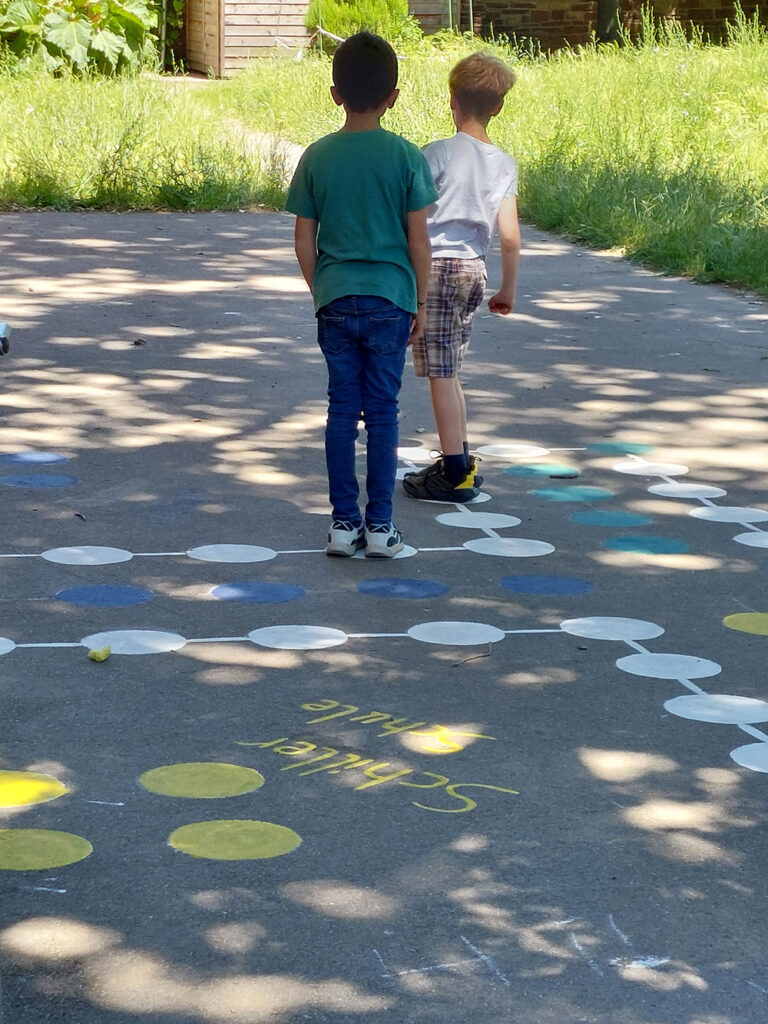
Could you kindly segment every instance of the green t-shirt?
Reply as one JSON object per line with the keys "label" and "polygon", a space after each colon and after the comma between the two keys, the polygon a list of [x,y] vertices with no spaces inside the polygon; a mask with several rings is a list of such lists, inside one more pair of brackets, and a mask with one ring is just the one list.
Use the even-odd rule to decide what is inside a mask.
{"label": "green t-shirt", "polygon": [[409,259],[407,240],[407,213],[426,208],[438,197],[427,161],[416,146],[395,134],[381,128],[362,132],[339,132],[324,137],[306,148],[293,177],[286,202],[288,212],[318,221],[317,247],[318,260],[313,283],[315,310],[346,295],[371,295],[384,297],[408,312],[417,312],[415,273]]}

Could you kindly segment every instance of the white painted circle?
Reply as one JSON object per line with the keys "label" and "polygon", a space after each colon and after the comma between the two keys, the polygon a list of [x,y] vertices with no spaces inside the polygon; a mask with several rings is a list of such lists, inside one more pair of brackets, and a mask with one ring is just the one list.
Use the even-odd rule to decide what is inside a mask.
{"label": "white painted circle", "polygon": [[674,476],[683,475],[689,472],[689,468],[681,464],[629,460],[613,464],[613,470],[625,474],[643,476]]}
{"label": "white painted circle", "polygon": [[133,558],[133,553],[124,549],[102,546],[83,546],[79,547],[64,547],[47,550],[41,554],[42,558],[54,563],[70,565],[92,565],[111,564],[128,561]]}
{"label": "white painted circle", "polygon": [[742,724],[751,724],[768,721],[768,702],[762,700],[729,694],[705,694],[701,695],[686,695],[671,699],[664,703],[664,708],[676,716],[697,721],[737,725]]}
{"label": "white painted circle", "polygon": [[135,655],[166,653],[181,649],[187,642],[186,638],[176,633],[152,630],[113,630],[90,635],[81,640],[81,645],[93,651],[109,645],[112,654]]}
{"label": "white painted circle", "polygon": [[187,551],[187,556],[197,560],[227,563],[252,563],[271,560],[275,558],[277,554],[273,549],[259,546],[232,544],[214,544],[194,548]]}
{"label": "white painted circle", "polygon": [[730,752],[730,757],[738,764],[746,768],[756,771],[768,773],[768,743],[760,742],[741,746]]}
{"label": "white painted circle", "polygon": [[768,548],[768,533],[762,532],[746,532],[733,537],[734,541],[743,545],[756,548]]}
{"label": "white painted circle", "polygon": [[0,656],[9,653],[16,648],[16,644],[9,639],[0,636]]}
{"label": "white painted circle", "polygon": [[471,513],[454,512],[442,514],[436,517],[436,521],[445,525],[478,530],[489,529],[493,530],[520,525],[521,520],[516,517],[499,513]]}
{"label": "white painted circle", "polygon": [[650,493],[671,498],[710,499],[725,496],[727,491],[716,486],[690,483],[673,482],[652,485],[647,489]]}
{"label": "white painted circle", "polygon": [[346,633],[329,627],[306,625],[280,625],[256,629],[248,633],[248,640],[260,646],[274,649],[289,650],[320,650],[344,644],[348,638]]}
{"label": "white painted circle", "polygon": [[627,656],[616,661],[616,665],[625,672],[650,678],[680,680],[711,677],[721,672],[721,666],[717,663],[700,657],[665,653],[644,653]]}
{"label": "white painted circle", "polygon": [[728,506],[706,506],[690,510],[688,514],[692,517],[712,522],[729,523],[754,523],[768,521],[768,511],[750,507]]}
{"label": "white painted circle", "polygon": [[416,463],[427,463],[435,460],[435,449],[428,449],[422,446],[415,447],[398,447],[397,452],[399,458]]}
{"label": "white painted circle", "polygon": [[477,453],[484,456],[504,458],[534,458],[550,454],[550,449],[531,445],[517,444],[496,444],[479,447]]}
{"label": "white painted circle", "polygon": [[535,557],[543,556],[551,553],[555,550],[554,546],[546,542],[530,539],[516,538],[482,537],[465,542],[462,546],[466,549],[480,554],[514,558]]}
{"label": "white painted circle", "polygon": [[[470,501],[459,504],[472,505],[484,503],[491,500],[491,495],[486,492],[480,491],[477,496],[473,498]],[[424,503],[429,503],[442,506],[443,507],[454,505],[457,503],[431,499],[414,499]]]}
{"label": "white painted circle", "polygon": [[[403,549],[393,556],[394,560],[412,557],[418,553],[419,550],[409,545],[404,545]],[[366,557],[364,548],[352,555],[351,558],[361,559],[365,559]],[[387,559],[378,559],[379,563]],[[373,559],[368,560],[373,562]]]}
{"label": "white painted circle", "polygon": [[505,632],[489,624],[467,621],[436,621],[418,624],[408,629],[408,635],[415,640],[427,643],[454,646],[470,646],[497,642],[505,638]]}
{"label": "white painted circle", "polygon": [[569,634],[585,638],[605,640],[634,641],[656,638],[665,632],[664,628],[654,623],[637,619],[611,616],[599,617],[595,616],[571,619],[561,622],[560,626],[563,631]]}

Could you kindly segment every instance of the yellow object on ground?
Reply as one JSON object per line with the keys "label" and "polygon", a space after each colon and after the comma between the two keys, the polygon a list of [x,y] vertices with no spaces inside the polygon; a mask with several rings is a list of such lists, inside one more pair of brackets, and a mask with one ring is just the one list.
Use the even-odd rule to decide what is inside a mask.
{"label": "yellow object on ground", "polygon": [[96,662],[104,662],[111,654],[111,647],[107,645],[105,647],[95,650],[90,650],[87,657]]}

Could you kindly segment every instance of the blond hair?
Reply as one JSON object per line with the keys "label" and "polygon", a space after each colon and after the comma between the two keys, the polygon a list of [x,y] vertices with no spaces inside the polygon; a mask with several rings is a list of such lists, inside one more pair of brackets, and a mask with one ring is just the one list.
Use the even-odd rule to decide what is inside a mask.
{"label": "blond hair", "polygon": [[502,103],[506,94],[511,88],[516,80],[513,72],[499,59],[487,53],[477,52],[459,61],[452,69],[449,76],[449,87],[451,94],[462,113],[486,121],[497,112],[496,108]]}

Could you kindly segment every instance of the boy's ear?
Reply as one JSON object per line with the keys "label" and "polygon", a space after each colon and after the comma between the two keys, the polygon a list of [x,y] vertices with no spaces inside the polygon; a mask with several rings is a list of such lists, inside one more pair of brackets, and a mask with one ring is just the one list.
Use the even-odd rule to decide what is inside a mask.
{"label": "boy's ear", "polygon": [[332,98],[334,102],[337,106],[343,106],[343,100],[341,96],[335,86],[331,86],[330,91]]}
{"label": "boy's ear", "polygon": [[385,109],[391,109],[394,105],[398,98],[400,90],[395,88],[386,101]]}

